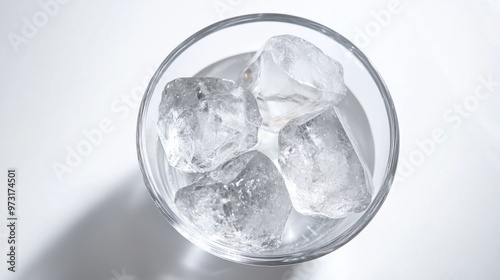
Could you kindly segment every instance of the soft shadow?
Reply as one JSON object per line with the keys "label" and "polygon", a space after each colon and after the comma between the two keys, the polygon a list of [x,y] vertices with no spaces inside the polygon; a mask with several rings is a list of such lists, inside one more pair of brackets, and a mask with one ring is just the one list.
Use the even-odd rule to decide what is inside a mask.
{"label": "soft shadow", "polygon": [[[240,280],[269,279],[282,279],[290,267],[269,268],[241,265],[222,260],[203,251],[193,245],[172,228],[156,208],[145,187],[140,173],[127,180],[111,195],[67,232],[32,266],[19,275],[18,279],[63,280],[133,280],[183,280],[200,279],[207,280],[236,279]],[[136,278],[120,277],[123,272]]]}

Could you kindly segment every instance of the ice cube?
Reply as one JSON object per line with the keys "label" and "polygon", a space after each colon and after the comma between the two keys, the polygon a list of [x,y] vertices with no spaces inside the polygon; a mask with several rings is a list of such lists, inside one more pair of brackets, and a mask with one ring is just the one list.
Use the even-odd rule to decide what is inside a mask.
{"label": "ice cube", "polygon": [[265,125],[272,130],[277,130],[292,118],[315,111],[315,106],[320,105],[325,101],[337,103],[346,95],[346,89],[344,82],[342,65],[338,62],[325,54],[318,48],[304,39],[290,35],[281,35],[270,38],[262,49],[258,51],[240,77],[240,84],[249,90],[256,96],[263,119]]}
{"label": "ice cube", "polygon": [[370,173],[361,162],[340,121],[335,112],[335,108],[331,106],[321,111],[296,118],[287,123],[279,132],[279,164],[284,175],[293,205],[298,212],[307,215],[320,215],[332,218],[341,218],[346,216],[350,213],[356,213],[364,211],[371,202],[372,190],[372,185]]}
{"label": "ice cube", "polygon": [[206,172],[212,170],[229,159],[245,152],[256,144],[258,139],[258,130],[262,121],[256,101],[252,94],[232,81],[216,78],[179,78],[167,83],[159,108],[159,119],[157,125],[157,129],[169,164],[184,172]]}
{"label": "ice cube", "polygon": [[284,180],[270,159],[258,151],[251,151],[234,158],[211,172],[205,174],[196,182],[179,190],[175,197],[175,204],[179,211],[191,221],[199,230],[203,234],[211,239],[220,241],[242,250],[255,252],[278,247],[281,241],[284,227],[292,206],[285,184]]}

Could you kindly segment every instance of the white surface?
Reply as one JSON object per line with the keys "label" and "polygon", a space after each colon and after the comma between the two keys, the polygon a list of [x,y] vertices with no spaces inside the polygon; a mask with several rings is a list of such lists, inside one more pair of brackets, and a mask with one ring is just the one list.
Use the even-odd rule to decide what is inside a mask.
{"label": "white surface", "polygon": [[[272,280],[282,273],[290,279],[497,279],[500,273],[497,262],[500,257],[500,222],[498,218],[500,190],[500,84],[496,85],[491,93],[462,116],[452,111],[456,105],[468,101],[480,84],[481,76],[500,83],[500,20],[500,4],[492,0],[472,1],[429,1],[401,0],[399,9],[391,8],[391,17],[376,31],[374,14],[391,6],[391,0],[363,1],[266,1],[262,0],[152,1],[66,1],[37,32],[15,51],[8,37],[11,32],[21,35],[25,16],[30,21],[42,9],[38,1],[4,1],[0,1],[0,50],[1,132],[0,173],[13,166],[19,170],[19,272],[13,277],[2,263],[0,273],[19,280],[45,258],[58,259],[49,252],[56,252],[60,241],[88,217],[123,189],[145,195],[145,188],[140,182],[135,147],[135,130],[138,102],[134,100],[134,92],[142,92],[142,84],[173,48],[192,33],[220,19],[248,13],[273,12],[293,14],[319,22],[339,32],[360,46],[384,77],[395,102],[401,129],[401,160],[418,164],[412,172],[402,172],[380,212],[364,231],[350,243],[323,259],[289,270],[263,270]],[[86,138],[82,131],[96,129],[104,119],[109,119],[114,126],[82,161],[59,180],[53,169],[54,162],[64,163],[68,147],[73,149]],[[430,139],[435,129],[441,129],[444,140],[419,162],[409,158],[419,149],[415,140]],[[224,262],[216,279],[232,279],[236,273],[228,273],[234,266]],[[199,279],[173,270],[170,276],[156,279]],[[358,31],[372,27],[368,44],[359,40]],[[103,279],[111,279],[120,267],[104,267]],[[3,225],[0,229],[2,256],[6,251],[6,230]],[[0,209],[5,209],[5,192],[1,191]],[[38,279],[59,279],[48,274]],[[128,179],[138,183],[126,188]]]}

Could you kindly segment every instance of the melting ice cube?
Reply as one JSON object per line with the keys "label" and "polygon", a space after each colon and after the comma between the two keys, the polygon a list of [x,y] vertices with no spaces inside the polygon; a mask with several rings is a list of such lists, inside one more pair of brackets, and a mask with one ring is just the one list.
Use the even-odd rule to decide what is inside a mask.
{"label": "melting ice cube", "polygon": [[258,130],[262,122],[256,101],[252,94],[232,81],[216,78],[178,78],[167,84],[159,108],[159,117],[157,128],[169,164],[185,172],[206,172],[212,170],[229,159],[245,152],[257,143],[258,135]]}
{"label": "melting ice cube", "polygon": [[332,218],[341,218],[350,213],[357,213],[365,210],[371,201],[372,189],[371,178],[368,171],[361,162],[332,106],[319,112],[306,115],[293,119],[282,128],[279,133],[279,157],[278,161],[286,181],[292,202],[297,211],[306,215],[320,215]]}
{"label": "melting ice cube", "polygon": [[240,84],[249,90],[256,96],[265,125],[272,130],[277,130],[292,118],[314,111],[317,105],[322,105],[325,101],[337,103],[346,95],[346,88],[344,84],[343,69],[341,64],[325,54],[318,48],[306,40],[290,35],[281,35],[270,38],[261,50],[256,54],[240,77]]}
{"label": "melting ice cube", "polygon": [[242,250],[254,252],[278,247],[281,241],[283,230],[292,206],[283,178],[270,159],[258,151],[250,151],[233,159],[214,170],[205,174],[196,182],[179,190],[176,194],[175,203],[179,211],[184,215],[206,236],[229,244]]}

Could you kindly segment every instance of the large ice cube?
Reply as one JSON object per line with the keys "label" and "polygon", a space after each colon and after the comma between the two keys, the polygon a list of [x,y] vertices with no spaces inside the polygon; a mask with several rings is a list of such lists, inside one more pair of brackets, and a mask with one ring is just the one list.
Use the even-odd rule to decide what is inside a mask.
{"label": "large ice cube", "polygon": [[349,213],[357,213],[365,210],[371,201],[372,189],[371,178],[368,171],[359,159],[356,152],[332,106],[322,111],[302,116],[292,120],[279,131],[279,157],[278,161],[286,181],[292,202],[296,210],[305,215],[320,215],[332,218],[343,218]]}
{"label": "large ice cube", "polygon": [[254,252],[278,247],[281,241],[284,227],[292,206],[283,178],[270,159],[258,151],[250,151],[233,159],[214,170],[204,175],[196,182],[179,190],[175,197],[175,203],[179,211],[189,219],[207,237],[220,241],[242,250]]}
{"label": "large ice cube", "polygon": [[325,54],[318,48],[304,39],[290,35],[281,35],[270,38],[261,50],[256,54],[240,77],[240,84],[249,90],[256,96],[265,125],[274,130],[278,129],[292,118],[314,111],[316,105],[321,104],[325,101],[337,103],[346,95],[346,89],[344,82],[342,65],[338,62]]}
{"label": "large ice cube", "polygon": [[232,81],[216,78],[178,78],[167,84],[159,108],[159,119],[157,125],[160,138],[169,164],[185,172],[206,172],[212,170],[229,159],[246,151],[257,143],[258,137],[258,130],[261,124],[261,118],[256,101],[252,94]]}

